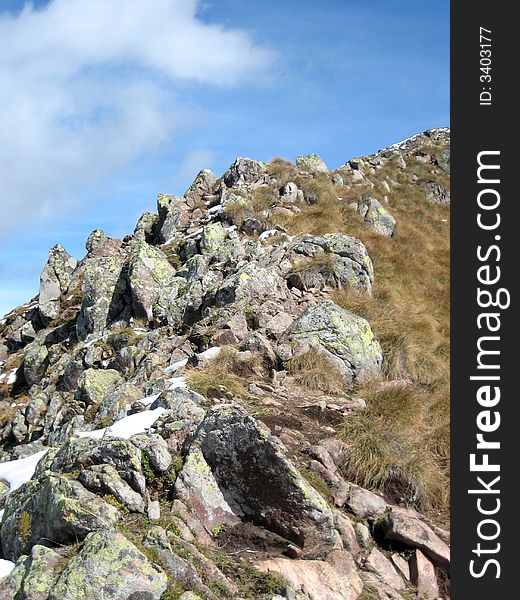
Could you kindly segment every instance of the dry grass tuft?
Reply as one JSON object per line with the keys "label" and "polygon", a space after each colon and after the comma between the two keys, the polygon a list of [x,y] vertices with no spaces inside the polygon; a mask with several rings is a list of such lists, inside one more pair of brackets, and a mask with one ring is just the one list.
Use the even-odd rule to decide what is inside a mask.
{"label": "dry grass tuft", "polygon": [[236,349],[230,346],[222,349],[219,355],[201,368],[189,369],[185,375],[190,388],[205,396],[210,396],[221,390],[225,389],[234,396],[244,399],[248,396],[246,384],[250,379],[257,377],[262,368],[261,360],[258,356],[253,354],[246,359],[242,358]]}
{"label": "dry grass tuft", "polygon": [[297,383],[302,386],[310,389],[332,394],[337,394],[343,392],[343,377],[334,363],[322,352],[316,349],[312,348],[306,352],[293,357],[287,364],[287,370],[294,378]]}

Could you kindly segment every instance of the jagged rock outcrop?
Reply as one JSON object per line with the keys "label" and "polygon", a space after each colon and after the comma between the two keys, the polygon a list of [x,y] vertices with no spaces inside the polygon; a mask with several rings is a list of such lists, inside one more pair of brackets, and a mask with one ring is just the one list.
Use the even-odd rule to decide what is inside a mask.
{"label": "jagged rock outcrop", "polygon": [[61,245],[58,244],[50,250],[49,257],[40,277],[40,285],[38,301],[38,308],[40,316],[44,322],[49,322],[57,318],[60,313],[60,300],[62,295],[66,293],[72,280],[72,276],[77,266],[77,260],[68,254]]}

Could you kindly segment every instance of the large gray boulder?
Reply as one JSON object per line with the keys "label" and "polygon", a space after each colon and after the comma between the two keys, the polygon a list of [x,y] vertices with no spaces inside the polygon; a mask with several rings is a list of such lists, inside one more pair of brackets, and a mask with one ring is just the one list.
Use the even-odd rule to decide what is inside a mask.
{"label": "large gray boulder", "polygon": [[240,157],[235,160],[228,170],[224,173],[223,178],[225,185],[229,188],[235,187],[239,188],[247,186],[249,184],[260,184],[269,182],[265,170],[265,164],[261,162],[252,159]]}
{"label": "large gray boulder", "polygon": [[77,260],[68,254],[61,245],[58,244],[51,249],[46,263],[40,277],[40,283],[38,303],[38,309],[43,322],[47,323],[57,318],[60,312],[60,297],[65,294],[71,282],[73,274],[77,266]]}
{"label": "large gray boulder", "polygon": [[144,240],[134,246],[130,259],[129,270],[129,280],[134,316],[150,322],[153,318],[153,308],[162,290],[172,285],[176,272],[162,251],[148,244]]}
{"label": "large gray boulder", "polygon": [[[217,484],[227,505],[236,516],[259,524],[301,546],[305,555],[315,555],[334,546],[335,538],[333,516],[325,500],[311,487],[285,455],[283,447],[273,436],[241,407],[232,405],[225,405],[210,409],[198,429],[192,448],[200,448],[200,454]],[[205,494],[202,487],[200,493]]]}
{"label": "large gray boulder", "polygon": [[341,308],[331,301],[325,301],[306,310],[288,329],[282,337],[279,351],[283,358],[288,359],[295,355],[300,354],[314,348],[324,352],[327,356],[337,367],[347,382],[363,383],[380,376],[383,356],[381,347],[374,335],[367,321],[351,312]]}
{"label": "large gray boulder", "polygon": [[186,191],[184,195],[188,203],[192,203],[194,205],[202,200],[204,196],[212,194],[212,192],[216,185],[217,181],[216,177],[212,171],[208,169],[202,169],[197,175],[193,182]]}
{"label": "large gray boulder", "polygon": [[23,555],[18,559],[14,568],[7,577],[0,579],[0,599],[5,600],[16,600],[22,598],[26,600],[46,600],[58,578],[60,565],[64,560],[63,556],[54,550],[41,545],[34,545],[28,555]]}
{"label": "large gray boulder", "polygon": [[310,154],[305,156],[298,156],[296,159],[296,166],[301,169],[318,172],[324,173],[328,173],[328,168],[323,160],[318,155],[314,154]]}
{"label": "large gray boulder", "polygon": [[325,286],[353,289],[370,292],[374,274],[372,262],[364,244],[353,237],[338,233],[333,233],[320,236],[315,236],[306,234],[298,237],[289,245],[286,255],[292,265],[286,276],[289,286],[301,289]]}
{"label": "large gray boulder", "polygon": [[156,226],[157,230],[156,235],[158,243],[166,243],[176,239],[177,235],[189,224],[189,208],[185,201],[181,196],[166,194],[159,194],[157,200],[157,206],[159,217],[159,221]]}
{"label": "large gray boulder", "polygon": [[125,537],[114,529],[105,528],[88,535],[78,554],[71,558],[49,596],[49,600],[75,600],[82,599],[125,600],[134,599],[159,600],[167,586],[167,578],[164,572],[156,565],[150,562],[143,553]]}
{"label": "large gray boulder", "polygon": [[12,493],[7,500],[1,526],[0,536],[5,557],[15,561],[19,556],[28,552],[33,545],[51,540],[55,543],[69,543],[83,538],[89,533],[103,526],[114,524],[117,520],[119,515],[116,508],[106,503],[103,499],[88,491],[79,482],[59,475],[47,473],[38,478],[31,480]]}
{"label": "large gray boulder", "polygon": [[367,224],[377,233],[386,237],[392,237],[396,224],[396,220],[385,207],[384,208],[378,200],[365,194],[358,202],[351,203],[350,206],[355,209]]}
{"label": "large gray boulder", "polygon": [[77,335],[80,340],[84,340],[89,334],[99,335],[114,321],[121,316],[126,304],[124,295],[127,290],[127,279],[124,267],[125,263],[124,258],[118,254],[89,258],[84,262],[84,297],[77,322]]}

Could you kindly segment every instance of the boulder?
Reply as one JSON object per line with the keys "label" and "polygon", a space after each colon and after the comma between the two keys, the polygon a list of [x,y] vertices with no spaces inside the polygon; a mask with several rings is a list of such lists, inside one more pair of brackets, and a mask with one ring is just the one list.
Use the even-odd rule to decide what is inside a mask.
{"label": "boulder", "polygon": [[159,600],[167,586],[167,577],[159,567],[151,562],[128,539],[113,529],[105,528],[88,535],[78,554],[71,558],[49,596],[49,600],[70,600],[102,598],[106,600],[125,600],[140,598],[150,600]]}
{"label": "boulder", "polygon": [[299,237],[289,246],[287,254],[292,267],[287,274],[288,285],[302,290],[308,288],[327,286],[331,287],[348,288],[370,292],[374,276],[372,262],[364,245],[358,239],[338,233],[321,236],[304,235]]}
{"label": "boulder", "polygon": [[387,505],[384,499],[379,495],[358,486],[351,484],[349,487],[348,497],[346,501],[346,504],[353,514],[360,518],[364,519],[383,515],[387,509]]}
{"label": "boulder", "polygon": [[107,504],[103,499],[88,491],[77,481],[55,474],[45,474],[24,484],[10,495],[6,503],[0,534],[4,555],[11,560],[15,560],[21,555],[27,553],[34,544],[49,540],[55,543],[66,543],[82,539],[89,533],[103,526],[114,524],[118,517],[117,508]]}
{"label": "boulder", "polygon": [[49,352],[44,340],[41,336],[38,336],[26,349],[23,365],[23,372],[25,380],[29,387],[39,384],[46,372],[49,365]]}
{"label": "boulder", "polygon": [[351,205],[371,228],[376,232],[386,237],[392,237],[396,224],[396,220],[385,207],[384,208],[378,200],[365,194],[359,201],[351,204]]}
{"label": "boulder", "polygon": [[202,452],[199,448],[192,448],[187,456],[182,469],[179,473],[175,485],[175,496],[191,507],[193,511],[208,531],[223,525],[234,525],[240,522],[240,518],[235,513],[226,500],[223,492],[220,488],[210,467],[207,463]]}
{"label": "boulder", "polygon": [[315,560],[294,560],[286,558],[279,558],[262,561],[255,565],[263,572],[275,572],[282,576],[293,590],[299,593],[305,594],[304,598],[311,600],[358,600],[363,588],[363,584],[358,574],[353,560],[350,554],[344,551],[334,551],[329,554],[327,562]]}
{"label": "boulder", "polygon": [[305,156],[298,156],[296,159],[296,166],[300,169],[313,172],[328,173],[328,168],[322,159],[318,155],[314,154],[310,154]]}
{"label": "boulder", "polygon": [[117,471],[113,466],[106,464],[100,464],[98,465],[93,465],[80,472],[78,479],[83,486],[90,491],[103,496],[110,495],[123,505],[133,512],[145,513],[145,502],[141,495],[132,489],[129,484],[122,479]]}
{"label": "boulder", "polygon": [[164,194],[159,194],[157,198],[157,208],[159,216],[159,220],[156,227],[156,233],[157,241],[162,244],[172,241],[180,231],[189,225],[190,219],[189,208],[184,198],[176,195]]}
{"label": "boulder", "polygon": [[341,308],[331,301],[326,301],[309,308],[290,326],[280,340],[281,345],[292,355],[300,354],[314,348],[324,352],[327,356],[337,367],[347,382],[364,383],[381,375],[382,350],[367,321],[351,312]]}
{"label": "boulder", "polygon": [[24,555],[19,558],[14,568],[6,578],[0,580],[0,599],[5,600],[16,600],[20,598],[27,600],[47,600],[48,596],[55,584],[59,576],[59,567],[64,557],[54,550],[41,545],[34,545],[28,555]]}
{"label": "boulder", "polygon": [[199,448],[201,453],[225,499],[234,514],[264,527],[283,536],[302,547],[305,555],[312,555],[333,547],[335,540],[333,517],[330,509],[325,501],[307,482],[299,473],[291,461],[286,458],[282,444],[241,407],[230,405],[224,405],[209,410],[199,427],[192,448]]}
{"label": "boulder", "polygon": [[417,587],[417,597],[422,600],[436,600],[440,597],[439,588],[434,566],[424,555],[420,550],[416,550],[410,562],[410,568],[411,580]]}
{"label": "boulder", "polygon": [[413,511],[397,507],[392,507],[392,509],[381,523],[382,530],[386,539],[400,542],[411,548],[415,548],[420,550],[431,559],[433,563],[441,567],[448,567],[450,560],[450,549],[429,527],[418,518],[418,514]]}
{"label": "boulder", "polygon": [[208,169],[202,169],[197,175],[193,182],[186,191],[184,195],[188,203],[192,203],[194,205],[202,200],[205,195],[210,195],[215,187],[217,182],[217,180],[213,172]]}
{"label": "boulder", "polygon": [[445,188],[441,185],[433,181],[429,181],[426,185],[426,197],[429,202],[436,204],[449,205],[450,203],[450,192]]}
{"label": "boulder", "polygon": [[[397,572],[391,562],[381,551],[376,548],[373,548],[364,563],[364,569],[374,573],[380,578],[382,582],[396,590],[401,590],[405,588],[405,584],[401,576]],[[432,600],[436,598],[435,596]]]}
{"label": "boulder", "polygon": [[73,273],[77,266],[77,260],[68,254],[59,243],[50,250],[48,259],[40,277],[40,284],[38,302],[38,310],[43,322],[48,323],[58,317],[60,313],[60,297],[65,294],[71,282]]}
{"label": "boulder", "polygon": [[90,334],[101,335],[115,319],[122,318],[126,304],[124,295],[127,290],[127,282],[123,257],[118,254],[87,259],[84,264],[84,297],[77,321],[77,333],[78,339],[83,340]]}
{"label": "boulder", "polygon": [[137,318],[149,321],[153,321],[153,308],[162,290],[172,285],[176,274],[175,270],[166,257],[163,252],[141,240],[133,249],[130,260],[129,269],[129,281],[132,300],[133,313]]}
{"label": "boulder", "polygon": [[89,368],[82,373],[78,381],[76,394],[77,398],[83,401],[86,406],[99,405],[107,395],[115,389],[122,380],[120,373],[113,369],[109,369],[103,370],[99,369]]}
{"label": "boulder", "polygon": [[216,292],[215,303],[217,307],[227,306],[231,304],[235,304],[235,308],[245,308],[253,301],[259,302],[263,299],[283,299],[287,297],[288,290],[282,278],[272,269],[268,269],[260,266],[257,262],[253,261],[247,263],[224,280]]}
{"label": "boulder", "polygon": [[265,167],[264,163],[248,158],[237,158],[227,171],[223,174],[223,181],[228,188],[236,187],[239,188],[252,184],[260,184],[268,182],[268,178],[265,172]]}

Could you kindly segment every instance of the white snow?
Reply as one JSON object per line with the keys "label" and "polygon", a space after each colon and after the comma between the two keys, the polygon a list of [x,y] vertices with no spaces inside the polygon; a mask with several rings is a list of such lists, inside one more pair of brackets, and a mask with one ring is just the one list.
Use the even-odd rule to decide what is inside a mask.
{"label": "white snow", "polygon": [[95,439],[102,439],[105,435],[122,439],[127,439],[136,434],[143,433],[152,426],[163,413],[167,410],[160,407],[154,410],[145,411],[126,416],[113,424],[109,427],[97,430],[85,432],[75,432],[79,437],[83,437]]}
{"label": "white snow", "polygon": [[170,385],[168,389],[171,390],[181,388],[186,389],[187,385],[185,377],[179,376],[180,377],[176,377],[169,379],[166,380]]}
{"label": "white snow", "polygon": [[11,385],[15,383],[17,379],[17,375],[16,374],[17,370],[16,368],[12,370],[8,377],[7,381],[7,385]]}
{"label": "white snow", "polygon": [[183,367],[187,365],[188,360],[187,358],[182,360],[181,360],[174,363],[170,365],[165,369],[165,373],[169,373],[174,372]]}
{"label": "white snow", "polygon": [[0,559],[0,578],[3,578],[9,575],[14,568],[15,567],[15,563],[11,561],[3,559]]}
{"label": "white snow", "polygon": [[215,206],[208,209],[208,214],[217,214],[221,212],[223,207],[222,204],[219,204]]}
{"label": "white snow", "polygon": [[148,406],[157,400],[161,394],[159,393],[158,393],[141,399],[139,401],[140,405],[141,404]]}
{"label": "white snow", "polygon": [[280,233],[279,231],[275,229],[271,229],[271,230],[264,231],[259,237],[260,241],[262,241],[272,236],[276,235]]}
{"label": "white snow", "polygon": [[28,457],[8,462],[0,463],[0,479],[4,479],[9,483],[10,493],[18,488],[25,483],[30,480],[40,459],[46,454],[47,449],[45,449]]}
{"label": "white snow", "polygon": [[198,358],[208,359],[212,359],[217,357],[220,353],[221,351],[221,347],[212,347],[202,352],[197,355]]}

